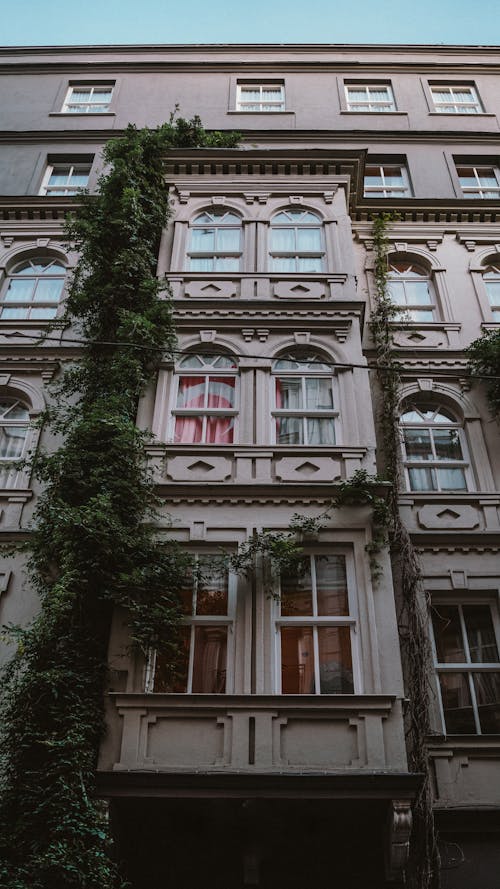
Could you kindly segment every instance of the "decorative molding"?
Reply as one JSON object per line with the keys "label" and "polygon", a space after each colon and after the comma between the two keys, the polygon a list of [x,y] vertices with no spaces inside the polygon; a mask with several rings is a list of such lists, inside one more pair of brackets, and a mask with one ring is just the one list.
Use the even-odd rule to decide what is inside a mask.
{"label": "decorative molding", "polygon": [[404,875],[404,870],[408,860],[410,839],[412,824],[412,815],[410,801],[406,800],[393,800],[389,813],[388,820],[386,865],[386,878],[392,881],[401,880]]}

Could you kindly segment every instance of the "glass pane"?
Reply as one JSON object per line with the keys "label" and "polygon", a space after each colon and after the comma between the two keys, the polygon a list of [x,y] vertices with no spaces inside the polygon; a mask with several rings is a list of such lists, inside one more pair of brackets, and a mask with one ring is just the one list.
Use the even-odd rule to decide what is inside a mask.
{"label": "glass pane", "polygon": [[348,87],[348,98],[350,102],[361,102],[366,101],[367,97],[367,93],[366,88],[360,88]]}
{"label": "glass pane", "polygon": [[61,296],[64,282],[60,279],[52,279],[48,278],[38,280],[34,297],[34,301],[47,302],[58,302]]}
{"label": "glass pane", "polygon": [[1,317],[5,319],[14,319],[27,318],[29,313],[29,309],[27,308],[16,307],[6,308],[4,307],[1,312]]}
{"label": "glass pane", "polygon": [[466,661],[465,651],[460,623],[459,610],[457,605],[436,604],[432,610],[432,619],[436,649],[438,663],[461,663]]}
{"label": "glass pane", "polygon": [[407,280],[405,283],[406,297],[408,305],[420,305],[431,304],[432,300],[430,295],[428,281],[411,281]]}
{"label": "glass pane", "polygon": [[297,265],[297,271],[301,273],[320,273],[323,269],[323,261],[321,257],[299,257]]}
{"label": "glass pane", "polygon": [[325,694],[350,694],[354,692],[350,635],[350,629],[346,627],[319,627],[318,632],[319,662],[320,678],[320,693]]}
{"label": "glass pane", "polygon": [[423,323],[424,322],[431,322],[434,320],[433,311],[431,310],[425,310],[414,309],[410,310],[407,310],[406,315],[409,316],[410,320]]}
{"label": "glass pane", "polygon": [[226,687],[227,642],[227,626],[197,626],[194,631],[194,651],[192,689],[193,693],[215,694],[220,693],[225,693]]}
{"label": "glass pane", "polygon": [[444,460],[462,460],[462,451],[458,434],[458,430],[435,429],[432,433],[437,457]]}
{"label": "glass pane", "polygon": [[200,417],[190,417],[176,417],[174,435],[174,441],[178,443],[199,443],[202,439],[202,430],[203,422]]}
{"label": "glass pane", "polygon": [[477,171],[481,186],[485,187],[498,186],[498,183],[494,172],[491,168],[490,170],[479,170]]}
{"label": "glass pane", "polygon": [[276,380],[276,407],[285,410],[295,410],[303,408],[302,381],[301,377],[289,379],[279,377]]}
{"label": "glass pane", "polygon": [[85,102],[89,101],[91,96],[91,88],[77,87],[79,88],[74,87],[70,95],[70,100],[72,103]]}
{"label": "glass pane", "polygon": [[67,183],[70,171],[70,166],[64,167],[56,167],[52,170],[49,181],[49,185],[53,186],[64,185]]}
{"label": "glass pane", "polygon": [[112,93],[112,89],[107,87],[103,88],[95,88],[90,100],[94,103],[108,103],[111,99]]}
{"label": "glass pane", "polygon": [[241,100],[246,102],[248,101],[255,102],[259,102],[260,98],[260,91],[259,87],[240,87],[240,96]]}
{"label": "glass pane", "polygon": [[213,253],[215,246],[215,229],[211,228],[212,229],[193,229],[191,233],[191,251],[196,252],[202,252]]}
{"label": "glass pane", "polygon": [[467,489],[464,471],[460,468],[448,469],[442,469],[437,467],[436,469],[437,477],[440,489],[446,491],[463,491]]}
{"label": "glass pane", "polygon": [[271,271],[276,272],[293,272],[297,271],[296,264],[296,259],[293,257],[286,258],[276,257],[271,257]]}
{"label": "glass pane", "polygon": [[208,390],[207,405],[209,408],[224,409],[232,409],[234,406],[235,390],[236,378],[229,376],[227,377],[210,377],[208,381]]}
{"label": "glass pane", "polygon": [[384,167],[384,171],[385,181],[386,185],[393,186],[401,186],[404,184],[401,169],[400,167]]}
{"label": "glass pane", "polygon": [[301,561],[296,572],[284,574],[281,579],[281,616],[296,616],[307,615],[312,616],[313,612],[312,595],[312,582],[310,568],[310,557],[305,557]]}
{"label": "glass pane", "polygon": [[216,248],[218,252],[238,252],[240,248],[240,230],[232,228],[220,228],[216,230]]}
{"label": "glass pane", "polygon": [[403,432],[407,458],[413,460],[433,460],[433,455],[431,445],[431,438],[429,429],[404,429]]}
{"label": "glass pane", "polygon": [[476,729],[471,700],[468,677],[467,673],[448,673],[439,675],[443,708],[445,717],[446,733],[451,734],[467,734],[476,733]]}
{"label": "glass pane", "polygon": [[303,438],[303,422],[301,418],[293,417],[282,417],[276,419],[276,439],[278,444],[298,445],[304,443]]}
{"label": "glass pane", "polygon": [[34,279],[14,278],[9,282],[9,286],[4,298],[5,302],[13,301],[18,302],[28,302],[31,300],[35,283]]}
{"label": "glass pane", "polygon": [[191,257],[189,261],[189,271],[209,272],[213,271],[215,266],[215,261],[213,257],[197,258]]}
{"label": "glass pane", "polygon": [[278,228],[271,228],[271,252],[295,252],[295,229],[291,228],[284,229]]}
{"label": "glass pane", "polygon": [[333,401],[332,384],[330,379],[320,378],[306,378],[305,382],[306,390],[306,408],[309,410],[331,410],[333,407]]}
{"label": "glass pane", "polygon": [[37,308],[33,308],[30,312],[30,319],[41,319],[45,320],[50,319],[56,317],[57,309],[52,307],[41,307]]}
{"label": "glass pane", "polygon": [[307,426],[307,443],[314,445],[335,445],[335,426],[333,418],[307,418],[306,422]]}
{"label": "glass pane", "polygon": [[481,732],[485,734],[500,734],[500,674],[496,673],[474,673],[473,678],[477,701]]}
{"label": "glass pane", "polygon": [[403,281],[389,280],[387,287],[387,291],[389,299],[396,305],[406,305],[406,298],[404,285]]}
{"label": "glass pane", "polygon": [[281,652],[282,694],[315,694],[314,664],[313,633],[312,627],[281,627]]}
{"label": "glass pane", "polygon": [[191,627],[181,627],[176,631],[179,635],[179,649],[176,657],[170,652],[166,654],[158,654],[156,659],[153,689],[154,693],[185,693],[187,689]]}
{"label": "glass pane", "polygon": [[434,470],[430,468],[417,468],[409,467],[408,472],[409,476],[410,490],[417,491],[426,491],[437,490],[437,483]]}
{"label": "glass pane", "polygon": [[220,568],[210,565],[209,561],[210,557],[204,558],[199,557],[198,566],[198,578],[196,600],[196,615],[226,615],[228,610],[228,590],[227,573],[221,566]]}
{"label": "glass pane", "polygon": [[229,444],[233,443],[234,433],[234,417],[208,417],[206,428],[206,443],[213,444]]}
{"label": "glass pane", "polygon": [[317,600],[318,615],[323,616],[333,615],[340,616],[347,616],[349,612],[347,593],[347,585],[345,557],[332,555],[326,556],[315,556]]}
{"label": "glass pane", "polygon": [[218,271],[224,272],[228,272],[239,271],[240,265],[240,257],[217,257],[213,263],[213,270]]}
{"label": "glass pane", "polygon": [[463,611],[467,632],[471,661],[477,663],[492,663],[499,662],[499,656],[490,607],[486,604],[478,605],[471,605],[463,604]]}
{"label": "glass pane", "polygon": [[365,169],[365,186],[382,186],[382,179],[381,175],[380,168],[375,166],[374,167],[368,166]]}
{"label": "glass pane", "polygon": [[86,170],[82,171],[78,171],[74,170],[71,179],[71,186],[75,188],[76,187],[84,187],[87,185],[89,173]]}
{"label": "glass pane", "polygon": [[25,442],[28,430],[27,427],[21,427],[7,426],[5,427],[0,427],[0,458],[9,459],[17,459],[21,457],[23,452]]}
{"label": "glass pane", "polygon": [[195,408],[204,406],[206,377],[191,377],[181,376],[179,379],[179,387],[177,397],[177,407],[182,408]]}
{"label": "glass pane", "polygon": [[301,228],[297,230],[297,248],[298,252],[321,252],[321,233],[319,228],[314,228]]}
{"label": "glass pane", "polygon": [[495,282],[489,281],[485,283],[490,302],[492,306],[500,306],[500,282]]}
{"label": "glass pane", "polygon": [[7,401],[7,402],[0,402],[0,413],[10,420],[17,419],[29,419],[29,412],[23,405],[16,402]]}

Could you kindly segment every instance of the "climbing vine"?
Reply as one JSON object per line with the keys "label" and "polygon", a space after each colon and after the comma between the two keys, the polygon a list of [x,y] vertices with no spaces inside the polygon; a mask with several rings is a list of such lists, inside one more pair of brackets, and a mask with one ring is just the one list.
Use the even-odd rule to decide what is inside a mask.
{"label": "climbing vine", "polygon": [[471,374],[485,378],[486,390],[488,402],[492,416],[500,420],[500,329],[487,331],[470,345],[467,350],[469,370]]}
{"label": "climbing vine", "polygon": [[97,754],[102,734],[107,651],[112,614],[116,605],[127,609],[133,643],[145,652],[152,646],[174,657],[180,609],[177,593],[185,576],[187,557],[172,543],[159,545],[154,532],[157,506],[152,480],[144,461],[145,437],[135,426],[138,397],[154,375],[162,354],[171,355],[176,341],[170,304],[164,296],[165,284],[155,276],[160,235],[171,211],[163,171],[163,157],[168,148],[235,145],[236,134],[206,133],[198,119],[172,119],[156,129],[127,128],[124,135],[107,143],[102,156],[109,171],[100,178],[97,195],[80,195],[77,212],[68,222],[67,237],[81,257],[72,281],[64,318],[85,342],[80,360],[64,372],[42,422],[65,442],[58,450],[34,457],[33,472],[44,483],[29,544],[29,573],[41,603],[40,614],[29,629],[10,629],[18,649],[3,678],[0,825],[0,887],[9,889],[119,889],[125,885],[114,862],[105,814],[94,796]]}
{"label": "climbing vine", "polygon": [[419,560],[409,533],[400,517],[398,498],[400,486],[400,447],[399,430],[400,366],[394,354],[393,333],[398,310],[390,300],[388,292],[388,230],[393,218],[390,214],[382,214],[373,220],[373,236],[375,260],[376,303],[371,322],[372,336],[375,344],[377,375],[380,397],[378,416],[385,478],[391,483],[388,505],[390,515],[389,532],[405,685],[408,701],[406,713],[406,733],[410,770],[423,774],[423,782],[414,805],[409,865],[407,871],[407,882],[410,889],[436,889],[439,885],[439,859],[433,813],[432,789],[426,742],[430,731],[430,695],[429,678],[432,666],[426,622],[425,595]]}

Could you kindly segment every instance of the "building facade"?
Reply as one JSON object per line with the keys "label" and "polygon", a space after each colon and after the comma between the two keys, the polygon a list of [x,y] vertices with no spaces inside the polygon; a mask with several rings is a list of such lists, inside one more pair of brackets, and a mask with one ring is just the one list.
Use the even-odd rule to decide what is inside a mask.
{"label": "building facade", "polygon": [[[164,161],[174,209],[159,250],[158,274],[167,278],[173,295],[179,347],[176,363],[163,362],[154,386],[141,398],[137,423],[155,436],[148,453],[164,508],[162,534],[173,536],[203,563],[222,549],[231,554],[263,529],[286,531],[295,512],[312,519],[328,510],[335,487],[361,469],[373,475],[384,460],[377,448],[377,400],[370,368],[375,354],[369,323],[375,300],[373,218],[382,211],[397,214],[389,229],[389,292],[401,315],[394,321],[394,342],[402,368],[400,509],[420,556],[429,607],[431,726],[428,748],[440,845],[443,889],[495,889],[500,861],[500,616],[500,461],[497,424],[491,419],[481,386],[470,382],[464,350],[476,338],[500,325],[500,51],[495,47],[319,46],[175,46],[0,49],[1,162],[0,167],[1,535],[14,541],[28,534],[38,485],[14,463],[25,452],[54,441],[34,425],[60,361],[79,356],[71,331],[60,329],[40,343],[40,334],[61,309],[67,276],[79,259],[64,244],[63,223],[80,187],[96,188],[102,145],[129,124],[156,126],[178,105],[184,118],[199,113],[206,128],[242,132],[239,149],[175,150]],[[135,889],[179,887],[349,887],[403,886],[412,808],[422,778],[408,770],[403,717],[406,704],[390,556],[381,552],[378,579],[370,569],[371,515],[368,508],[346,506],[328,513],[318,534],[305,544],[302,576],[274,578],[262,564],[249,576],[214,571],[202,589],[193,578],[185,583],[184,666],[174,687],[164,678],[160,656],[144,662],[128,653],[126,617],[117,613],[110,644],[110,687],[99,769],[101,793],[108,801],[120,855]],[[1,573],[0,623],[28,622],[37,607],[18,561]]]}

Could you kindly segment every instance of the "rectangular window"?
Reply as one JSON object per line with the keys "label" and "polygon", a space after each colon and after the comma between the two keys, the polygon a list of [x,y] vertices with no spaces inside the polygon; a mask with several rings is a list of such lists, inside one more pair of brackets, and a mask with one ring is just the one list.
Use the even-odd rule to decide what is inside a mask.
{"label": "rectangular window", "polygon": [[365,169],[364,192],[365,197],[385,198],[404,197],[408,197],[412,195],[407,171],[405,166],[388,164],[380,165],[368,164]]}
{"label": "rectangular window", "polygon": [[237,89],[236,110],[244,112],[264,112],[285,111],[285,88],[283,83],[247,83],[237,83]]}
{"label": "rectangular window", "polygon": [[482,113],[483,110],[476,91],[474,87],[460,84],[451,84],[449,85],[435,85],[430,87],[432,97],[435,111],[439,113],[450,114],[475,114]]}
{"label": "rectangular window", "polygon": [[40,191],[40,195],[69,196],[77,194],[80,188],[87,188],[91,167],[91,163],[56,163],[47,167]]}
{"label": "rectangular window", "polygon": [[389,112],[396,111],[396,108],[392,89],[390,85],[375,85],[353,84],[345,86],[348,111],[365,112]]}
{"label": "rectangular window", "polygon": [[185,588],[181,591],[182,609],[185,616],[181,630],[181,643],[177,659],[161,654],[151,653],[146,680],[146,690],[150,692],[208,694],[220,694],[232,691],[232,675],[228,675],[228,663],[232,661],[232,647],[235,601],[234,577],[228,575],[227,569],[216,564],[217,559],[214,554],[197,555],[194,569],[186,578]]}
{"label": "rectangular window", "polygon": [[498,616],[487,602],[467,602],[450,604],[434,601],[432,611],[433,644],[443,718],[446,734],[500,734],[500,672]]}
{"label": "rectangular window", "polygon": [[497,199],[500,195],[500,176],[498,168],[494,166],[470,166],[457,164],[457,173],[464,198]]}
{"label": "rectangular window", "polygon": [[279,673],[282,694],[352,694],[355,690],[353,663],[355,647],[355,622],[349,602],[348,585],[348,568],[345,555],[338,554],[306,555],[297,569],[292,573],[282,576],[277,625]]}
{"label": "rectangular window", "polygon": [[108,112],[113,92],[113,84],[82,84],[80,85],[73,85],[69,87],[62,109],[62,113],[78,113],[76,114],[88,113],[95,114]]}

